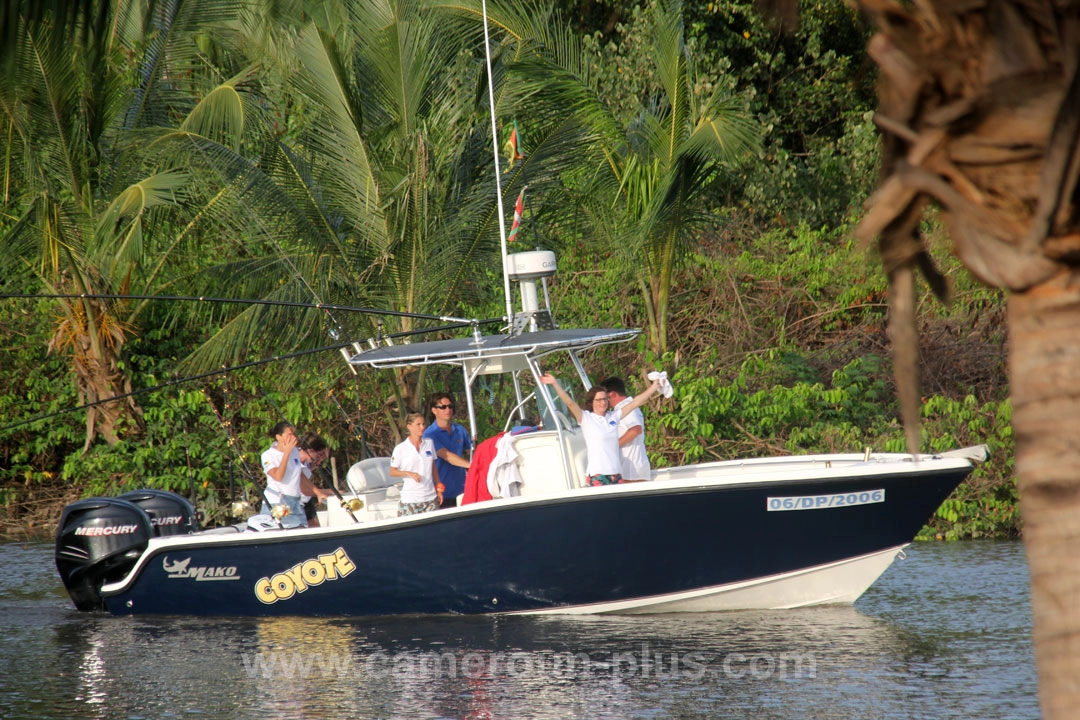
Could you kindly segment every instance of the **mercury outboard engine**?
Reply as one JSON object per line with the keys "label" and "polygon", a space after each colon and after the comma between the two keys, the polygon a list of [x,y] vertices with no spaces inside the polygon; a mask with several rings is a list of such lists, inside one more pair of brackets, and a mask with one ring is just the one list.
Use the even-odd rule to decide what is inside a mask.
{"label": "mercury outboard engine", "polygon": [[150,516],[154,537],[189,534],[199,531],[199,523],[198,514],[193,505],[184,497],[168,491],[149,489],[145,489],[123,493],[119,498],[135,504]]}
{"label": "mercury outboard engine", "polygon": [[76,607],[84,611],[105,609],[100,592],[101,585],[121,579],[134,565],[154,534],[154,527],[150,516],[134,503],[116,498],[88,498],[69,505],[64,509],[56,535],[55,558],[59,573]]}

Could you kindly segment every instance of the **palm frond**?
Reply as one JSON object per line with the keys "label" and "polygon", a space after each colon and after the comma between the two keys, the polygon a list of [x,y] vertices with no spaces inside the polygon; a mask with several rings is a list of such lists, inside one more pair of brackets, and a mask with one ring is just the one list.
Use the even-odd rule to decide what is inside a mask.
{"label": "palm frond", "polygon": [[205,95],[184,119],[180,125],[181,130],[194,133],[213,140],[230,147],[235,151],[239,151],[241,143],[249,130],[248,116],[258,111],[257,101],[252,98],[250,94],[240,91],[238,85],[251,79],[254,73],[255,67],[248,67],[240,74],[220,84]]}

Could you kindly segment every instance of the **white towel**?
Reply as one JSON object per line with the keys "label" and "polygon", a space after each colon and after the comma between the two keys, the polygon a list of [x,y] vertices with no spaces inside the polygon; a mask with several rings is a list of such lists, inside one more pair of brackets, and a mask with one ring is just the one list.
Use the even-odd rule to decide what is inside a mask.
{"label": "white towel", "polygon": [[513,436],[509,433],[504,433],[496,443],[497,452],[488,469],[487,482],[488,490],[493,498],[505,498],[519,496],[522,480],[516,462],[518,454],[513,444]]}
{"label": "white towel", "polygon": [[659,391],[665,398],[671,398],[673,394],[673,388],[667,377],[667,373],[663,371],[653,371],[647,374],[648,380],[660,380]]}

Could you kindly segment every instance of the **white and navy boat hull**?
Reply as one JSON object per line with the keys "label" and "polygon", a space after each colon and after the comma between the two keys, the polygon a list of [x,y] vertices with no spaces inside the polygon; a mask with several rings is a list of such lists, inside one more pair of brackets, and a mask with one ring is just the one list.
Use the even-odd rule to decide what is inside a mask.
{"label": "white and navy boat hull", "polygon": [[330,528],[253,533],[179,535],[151,539],[128,574],[101,587],[101,607],[114,614],[361,616],[391,614],[571,613],[640,613],[789,607],[854,601],[885,569],[971,469],[969,460],[941,458],[902,462],[810,462],[793,458],[789,469],[729,471],[717,480],[679,479],[677,470],[652,482],[492,501],[422,515]]}

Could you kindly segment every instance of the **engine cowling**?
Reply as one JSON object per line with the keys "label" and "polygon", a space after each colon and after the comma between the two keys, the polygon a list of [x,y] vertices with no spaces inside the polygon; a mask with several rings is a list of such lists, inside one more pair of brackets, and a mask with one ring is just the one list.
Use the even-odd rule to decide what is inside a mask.
{"label": "engine cowling", "polygon": [[105,608],[100,593],[101,585],[121,579],[134,565],[154,534],[154,527],[150,516],[136,504],[119,498],[88,498],[68,505],[63,511],[56,537],[55,558],[58,571],[76,607],[80,610],[100,610]]}
{"label": "engine cowling", "polygon": [[168,491],[151,489],[144,489],[124,493],[118,497],[137,505],[149,515],[155,536],[168,536],[188,534],[199,531],[199,522],[197,510],[186,498]]}

